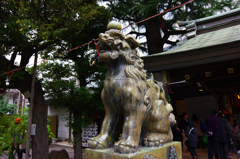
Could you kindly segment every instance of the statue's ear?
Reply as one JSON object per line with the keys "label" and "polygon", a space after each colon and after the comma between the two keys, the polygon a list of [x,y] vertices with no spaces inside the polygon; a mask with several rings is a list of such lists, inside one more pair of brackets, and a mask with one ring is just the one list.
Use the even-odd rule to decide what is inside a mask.
{"label": "statue's ear", "polygon": [[125,39],[131,48],[131,49],[135,49],[141,45],[138,43],[133,35],[127,35]]}

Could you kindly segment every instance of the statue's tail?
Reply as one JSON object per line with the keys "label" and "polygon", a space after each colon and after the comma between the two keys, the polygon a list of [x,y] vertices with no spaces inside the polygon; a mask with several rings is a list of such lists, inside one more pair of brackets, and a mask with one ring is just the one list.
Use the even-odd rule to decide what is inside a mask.
{"label": "statue's tail", "polygon": [[149,86],[153,87],[155,90],[158,97],[160,96],[160,87],[154,82],[154,78],[152,72],[149,76],[149,79],[147,81]]}
{"label": "statue's tail", "polygon": [[170,121],[170,126],[172,127],[176,122],[175,117],[173,113],[170,113],[169,119]]}

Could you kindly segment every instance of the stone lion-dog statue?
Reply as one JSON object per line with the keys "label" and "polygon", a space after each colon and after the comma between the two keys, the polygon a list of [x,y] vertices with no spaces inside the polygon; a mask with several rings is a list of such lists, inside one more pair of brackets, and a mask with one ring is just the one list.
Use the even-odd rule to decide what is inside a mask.
{"label": "stone lion-dog statue", "polygon": [[91,149],[101,149],[109,147],[112,142],[114,131],[118,122],[123,118],[123,127],[122,136],[120,140],[114,144],[114,150],[116,153],[127,154],[137,152],[139,143],[141,143],[145,146],[150,147],[158,147],[165,143],[172,141],[173,137],[171,127],[175,123],[175,118],[172,112],[172,107],[165,98],[164,92],[163,88],[158,86],[154,81],[152,75],[149,81],[147,77],[146,70],[144,70],[144,64],[137,51],[136,48],[140,46],[133,35],[122,35],[121,28],[114,26],[112,27],[109,22],[108,31],[99,35],[99,40],[97,44],[99,48],[100,52],[98,59],[101,62],[105,62],[108,69],[104,83],[104,87],[101,94],[101,98],[105,108],[105,115],[99,135],[89,140],[88,144]]}

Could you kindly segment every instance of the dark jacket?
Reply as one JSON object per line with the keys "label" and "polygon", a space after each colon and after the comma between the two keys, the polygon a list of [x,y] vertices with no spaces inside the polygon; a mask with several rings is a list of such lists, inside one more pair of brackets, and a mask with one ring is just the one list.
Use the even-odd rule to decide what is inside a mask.
{"label": "dark jacket", "polygon": [[229,121],[224,117],[220,117],[219,132],[219,141],[222,142],[229,142],[231,135],[231,130]]}
{"label": "dark jacket", "polygon": [[182,118],[179,122],[179,127],[180,129],[185,131],[189,125],[189,121],[186,119]]}
{"label": "dark jacket", "polygon": [[[185,132],[185,136],[188,137],[188,146],[195,147],[197,147],[198,139],[198,132],[196,128],[191,129],[193,128],[188,128]],[[189,131],[192,129],[191,133],[189,135]]]}
{"label": "dark jacket", "polygon": [[213,132],[213,135],[218,136],[219,136],[219,125],[220,121],[219,117],[218,117],[215,115],[211,115],[207,117],[205,121],[205,127],[207,132]]}
{"label": "dark jacket", "polygon": [[182,141],[182,133],[183,131],[182,130],[178,130],[178,127],[175,125],[171,127],[173,135],[173,141]]}

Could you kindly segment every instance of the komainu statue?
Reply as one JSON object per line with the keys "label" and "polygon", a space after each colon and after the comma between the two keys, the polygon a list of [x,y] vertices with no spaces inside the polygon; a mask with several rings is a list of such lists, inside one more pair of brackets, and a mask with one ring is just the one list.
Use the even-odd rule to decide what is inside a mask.
{"label": "komainu statue", "polygon": [[114,151],[120,153],[135,153],[138,149],[139,143],[149,147],[158,147],[165,143],[172,141],[173,138],[171,128],[175,121],[175,117],[172,113],[172,107],[165,98],[164,92],[163,88],[158,86],[154,81],[152,75],[149,79],[144,68],[143,60],[140,57],[136,49],[140,44],[136,40],[134,36],[130,35],[126,36],[122,34],[121,30],[112,28],[108,26],[108,31],[99,35],[99,40],[97,44],[100,50],[100,54],[98,60],[106,63],[108,70],[104,83],[104,87],[102,91],[101,98],[105,108],[105,116],[100,133],[97,137],[91,138],[88,144],[91,149],[101,149],[109,147],[112,142],[114,131],[118,122],[122,119],[124,120],[123,127],[122,136],[120,140],[114,144]]}

